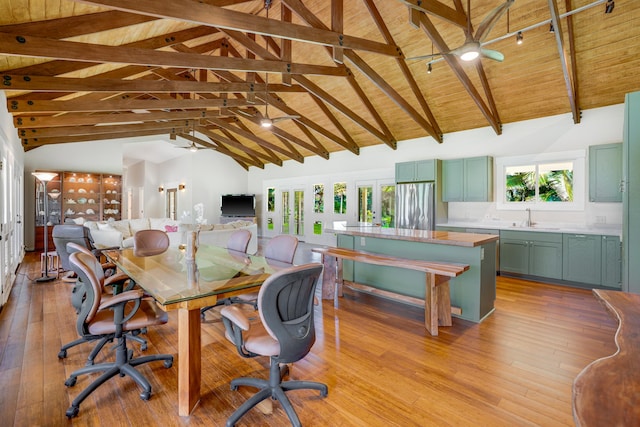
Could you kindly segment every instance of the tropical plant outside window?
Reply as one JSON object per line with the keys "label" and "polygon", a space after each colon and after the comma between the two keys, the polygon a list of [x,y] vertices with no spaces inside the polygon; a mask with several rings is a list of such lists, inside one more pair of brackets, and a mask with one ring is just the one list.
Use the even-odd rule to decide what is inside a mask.
{"label": "tropical plant outside window", "polygon": [[314,202],[314,213],[324,213],[324,184],[317,184],[313,186]]}
{"label": "tropical plant outside window", "polygon": [[505,190],[505,201],[509,203],[532,202],[574,202],[573,189],[574,185],[573,174],[573,161],[563,162],[544,163],[515,166],[509,166],[505,168],[506,175]]}
{"label": "tropical plant outside window", "polygon": [[268,207],[267,211],[270,212],[275,212],[275,191],[276,191],[274,187],[269,187],[267,190],[268,194],[267,199],[267,203]]}
{"label": "tropical plant outside window", "polygon": [[395,223],[395,185],[383,185],[381,188],[381,227],[394,227]]}
{"label": "tropical plant outside window", "polygon": [[342,182],[343,183],[334,183],[334,214],[347,214],[347,192],[346,183]]}

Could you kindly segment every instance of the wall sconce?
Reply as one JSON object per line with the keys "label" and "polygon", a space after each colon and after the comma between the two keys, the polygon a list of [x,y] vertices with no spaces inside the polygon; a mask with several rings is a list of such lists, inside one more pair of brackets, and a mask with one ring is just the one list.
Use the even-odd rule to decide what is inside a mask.
{"label": "wall sconce", "polygon": [[179,183],[178,188],[180,191],[184,191],[186,189],[186,185],[184,184],[180,184]]}
{"label": "wall sconce", "polygon": [[165,187],[161,186],[158,188],[158,192],[160,193],[163,193],[164,192],[164,188]]}

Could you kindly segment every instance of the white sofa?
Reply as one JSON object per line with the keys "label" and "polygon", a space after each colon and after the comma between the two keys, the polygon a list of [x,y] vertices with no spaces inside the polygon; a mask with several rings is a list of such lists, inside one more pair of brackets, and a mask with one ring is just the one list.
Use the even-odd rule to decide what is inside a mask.
{"label": "white sofa", "polygon": [[[111,247],[133,247],[133,236],[136,231],[144,229],[157,229],[166,231],[170,239],[170,246],[175,247],[186,242],[186,232],[192,225],[181,225],[177,221],[165,218],[141,218],[137,219],[104,222],[86,221],[83,225],[89,229],[94,243],[98,248]],[[252,232],[251,238],[247,252],[254,255],[257,251],[257,224],[250,221],[236,221],[225,224],[205,225],[200,226],[199,244],[220,246],[225,247],[229,237],[236,229],[245,228]]]}

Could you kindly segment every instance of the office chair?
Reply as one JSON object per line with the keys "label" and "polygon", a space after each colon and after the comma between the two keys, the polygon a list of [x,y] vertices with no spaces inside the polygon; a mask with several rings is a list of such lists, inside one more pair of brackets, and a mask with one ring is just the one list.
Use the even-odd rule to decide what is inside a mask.
{"label": "office chair", "polygon": [[[82,319],[78,316],[77,330],[81,337],[62,346],[58,354],[58,358],[62,359],[67,357],[67,350],[80,344],[87,342],[99,341],[90,353],[87,359],[86,366],[93,365],[94,360],[97,355],[107,343],[113,341],[113,337],[109,336],[86,334]],[[98,262],[92,265],[95,269],[94,273],[101,285],[102,300],[105,301],[112,297],[114,293],[118,293],[123,290],[129,290],[129,287],[125,288],[124,285],[130,279],[125,273],[117,273],[107,277],[104,276],[105,265]],[[80,313],[83,304],[86,298],[87,290],[84,282],[78,276],[76,285],[72,291],[72,304],[76,310],[76,313]],[[127,333],[130,339],[140,343],[142,352],[147,349],[147,341],[137,335],[141,333],[147,333],[145,328],[128,332]],[[94,256],[93,253],[83,246],[75,243],[68,243],[67,251],[70,255],[75,252],[81,252],[89,256]],[[107,291],[107,287],[112,287],[111,292]]]}
{"label": "office chair", "polygon": [[[233,232],[229,237],[226,244],[228,250],[238,254],[246,254],[247,249],[251,238],[251,231],[244,229],[240,229]],[[237,297],[232,297],[218,300],[214,305],[203,307],[201,310],[201,317],[204,321],[206,311],[221,305],[228,305],[232,303],[245,303],[254,305],[253,301],[246,301]]]}
{"label": "office chair", "polygon": [[65,382],[66,387],[75,386],[78,376],[96,372],[104,372],[76,397],[66,412],[68,419],[77,416],[80,404],[95,390],[109,379],[117,375],[122,376],[129,375],[143,390],[140,395],[141,400],[148,400],[151,395],[151,384],[135,367],[148,362],[163,360],[165,368],[170,368],[173,363],[173,355],[159,354],[135,358],[127,346],[127,332],[166,323],[168,319],[167,313],[160,310],[152,301],[144,300],[142,290],[131,290],[120,293],[105,301],[102,297],[102,286],[95,272],[99,269],[97,258],[82,252],[77,252],[70,255],[70,265],[85,285],[87,292],[79,317],[78,326],[82,328],[83,334],[110,338],[117,340],[115,361],[84,367],[73,372]]}
{"label": "office chair", "polygon": [[314,297],[315,289],[323,268],[321,264],[313,263],[284,269],[270,276],[261,287],[258,298],[258,310],[261,320],[260,324],[251,324],[243,311],[236,305],[224,306],[221,311],[227,338],[236,345],[238,353],[243,357],[270,356],[270,374],[268,380],[256,378],[237,378],[231,381],[231,390],[237,390],[239,386],[248,386],[258,388],[258,392],[240,406],[228,419],[226,425],[233,426],[243,415],[260,402],[270,397],[279,401],[294,427],[301,425],[297,415],[285,392],[290,390],[305,389],[314,389],[320,391],[321,396],[326,397],[328,393],[328,387],[322,383],[306,381],[281,381],[288,372],[288,364],[300,360],[306,356],[315,342],[314,313]]}
{"label": "office chair", "polygon": [[153,229],[138,230],[134,235],[133,255],[140,257],[144,257],[156,255],[163,253],[168,249],[170,243],[170,239],[165,231]]}
{"label": "office chair", "polygon": [[101,251],[95,248],[90,232],[89,228],[75,224],[58,224],[53,227],[52,236],[55,248],[59,258],[62,270],[70,273],[63,277],[63,281],[70,282],[75,282],[75,278],[69,263],[69,253],[67,249],[67,243],[75,243],[84,247],[93,252],[96,257],[100,256]]}

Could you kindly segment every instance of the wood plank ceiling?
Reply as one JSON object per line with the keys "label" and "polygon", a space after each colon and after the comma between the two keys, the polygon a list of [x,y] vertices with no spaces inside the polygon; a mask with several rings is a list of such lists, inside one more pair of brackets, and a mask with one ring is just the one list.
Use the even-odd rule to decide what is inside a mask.
{"label": "wood plank ceiling", "polygon": [[[467,18],[469,4],[463,0],[438,1],[400,0],[175,0],[168,2],[153,0],[4,0],[0,2],[0,66],[7,103],[25,150],[36,149],[42,145],[160,135],[170,144],[192,144],[228,155],[246,169],[293,160],[300,162],[312,155],[328,158],[333,151],[348,150],[357,155],[362,147],[383,144],[394,150],[398,141],[425,136],[425,153],[431,144],[447,143],[446,133],[488,126],[501,135],[502,124],[569,112],[578,126],[581,110],[622,103],[625,93],[640,89],[635,70],[640,69],[640,1],[617,0],[612,13],[605,14],[606,0],[471,0],[470,33]],[[506,10],[482,39],[482,47],[504,53],[504,62],[481,58],[467,63],[454,54],[413,59],[463,46],[467,35],[482,33],[482,19],[503,4]],[[267,130],[259,125],[261,118],[285,118]],[[516,45],[516,33],[522,29],[524,43]]]}

